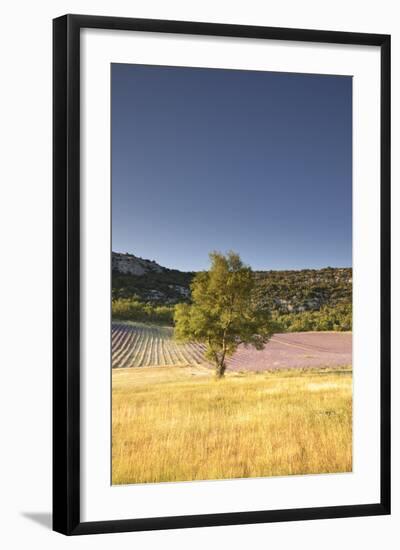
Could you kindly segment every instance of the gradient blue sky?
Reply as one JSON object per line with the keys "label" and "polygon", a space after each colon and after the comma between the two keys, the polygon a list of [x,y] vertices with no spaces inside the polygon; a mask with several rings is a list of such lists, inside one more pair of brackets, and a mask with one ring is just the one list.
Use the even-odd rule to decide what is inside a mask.
{"label": "gradient blue sky", "polygon": [[352,265],[352,77],[113,64],[111,69],[112,83],[112,247],[114,251],[127,252],[156,261],[163,266],[184,270],[198,270],[208,268],[208,252],[234,250],[254,269],[294,269]]}

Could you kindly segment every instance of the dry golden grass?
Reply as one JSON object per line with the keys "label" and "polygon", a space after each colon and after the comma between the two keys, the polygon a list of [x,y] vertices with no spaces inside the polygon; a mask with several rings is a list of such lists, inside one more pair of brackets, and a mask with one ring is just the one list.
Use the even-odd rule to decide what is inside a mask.
{"label": "dry golden grass", "polygon": [[156,368],[113,369],[112,442],[112,483],[119,484],[271,476],[297,474],[347,472],[352,470],[352,382],[351,369],[321,370],[228,374],[224,380],[216,381],[208,369],[188,367],[160,367]]}

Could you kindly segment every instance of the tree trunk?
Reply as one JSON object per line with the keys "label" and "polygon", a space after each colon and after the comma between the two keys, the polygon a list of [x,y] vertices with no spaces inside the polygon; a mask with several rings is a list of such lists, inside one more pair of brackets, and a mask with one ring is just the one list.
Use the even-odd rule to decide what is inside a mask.
{"label": "tree trunk", "polygon": [[225,373],[226,365],[224,359],[223,359],[217,363],[216,370],[216,378],[219,379],[223,378]]}
{"label": "tree trunk", "polygon": [[227,348],[226,347],[225,336],[225,332],[224,334],[222,344],[222,352],[220,356],[219,357],[217,353],[216,355],[216,378],[219,379],[223,378],[224,376],[225,371],[226,367],[225,360]]}

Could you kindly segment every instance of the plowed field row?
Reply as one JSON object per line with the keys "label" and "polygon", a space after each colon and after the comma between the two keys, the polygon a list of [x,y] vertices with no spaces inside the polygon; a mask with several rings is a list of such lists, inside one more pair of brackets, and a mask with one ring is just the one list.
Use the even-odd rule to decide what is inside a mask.
{"label": "plowed field row", "polygon": [[[274,335],[263,351],[258,351],[240,346],[234,355],[227,360],[228,369],[240,371],[245,370],[257,371],[293,368],[350,366],[352,362],[352,333],[318,332],[280,334]],[[117,368],[161,366],[203,365],[209,366],[204,357],[205,346],[198,344],[179,344],[173,340],[173,329],[169,327],[153,326],[130,322],[126,323],[113,323],[112,330],[112,367]]]}
{"label": "plowed field row", "polygon": [[169,327],[149,326],[131,323],[127,324],[118,323],[112,325],[112,367],[117,368],[136,367],[159,366],[200,365],[206,363],[203,356],[204,346],[193,344],[178,344],[173,339],[173,329]]}

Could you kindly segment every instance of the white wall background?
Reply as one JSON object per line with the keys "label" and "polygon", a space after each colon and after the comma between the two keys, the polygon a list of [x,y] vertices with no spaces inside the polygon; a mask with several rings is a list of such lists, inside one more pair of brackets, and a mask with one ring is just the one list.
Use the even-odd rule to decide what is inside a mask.
{"label": "white wall background", "polygon": [[[316,0],[281,0],[277,2],[250,0],[238,3],[233,0],[204,0],[196,2],[152,0],[131,2],[98,0],[94,3],[86,0],[57,1],[43,0],[39,2],[16,1],[7,3],[2,10],[1,50],[0,119],[3,157],[0,166],[0,230],[2,266],[0,270],[1,378],[0,388],[1,430],[0,540],[4,548],[85,548],[108,549],[111,545],[118,548],[216,548],[222,545],[235,549],[248,546],[306,550],[398,548],[400,536],[400,430],[399,367],[400,293],[395,281],[400,279],[400,194],[398,186],[399,175],[400,125],[399,109],[400,85],[400,31],[396,0],[336,0],[332,2]],[[67,538],[50,531],[51,491],[51,123],[52,110],[51,63],[52,50],[51,19],[66,13],[73,13],[190,20],[380,33],[392,33],[393,195],[393,289],[393,513],[391,517],[365,518],[143,533],[135,533]]]}

